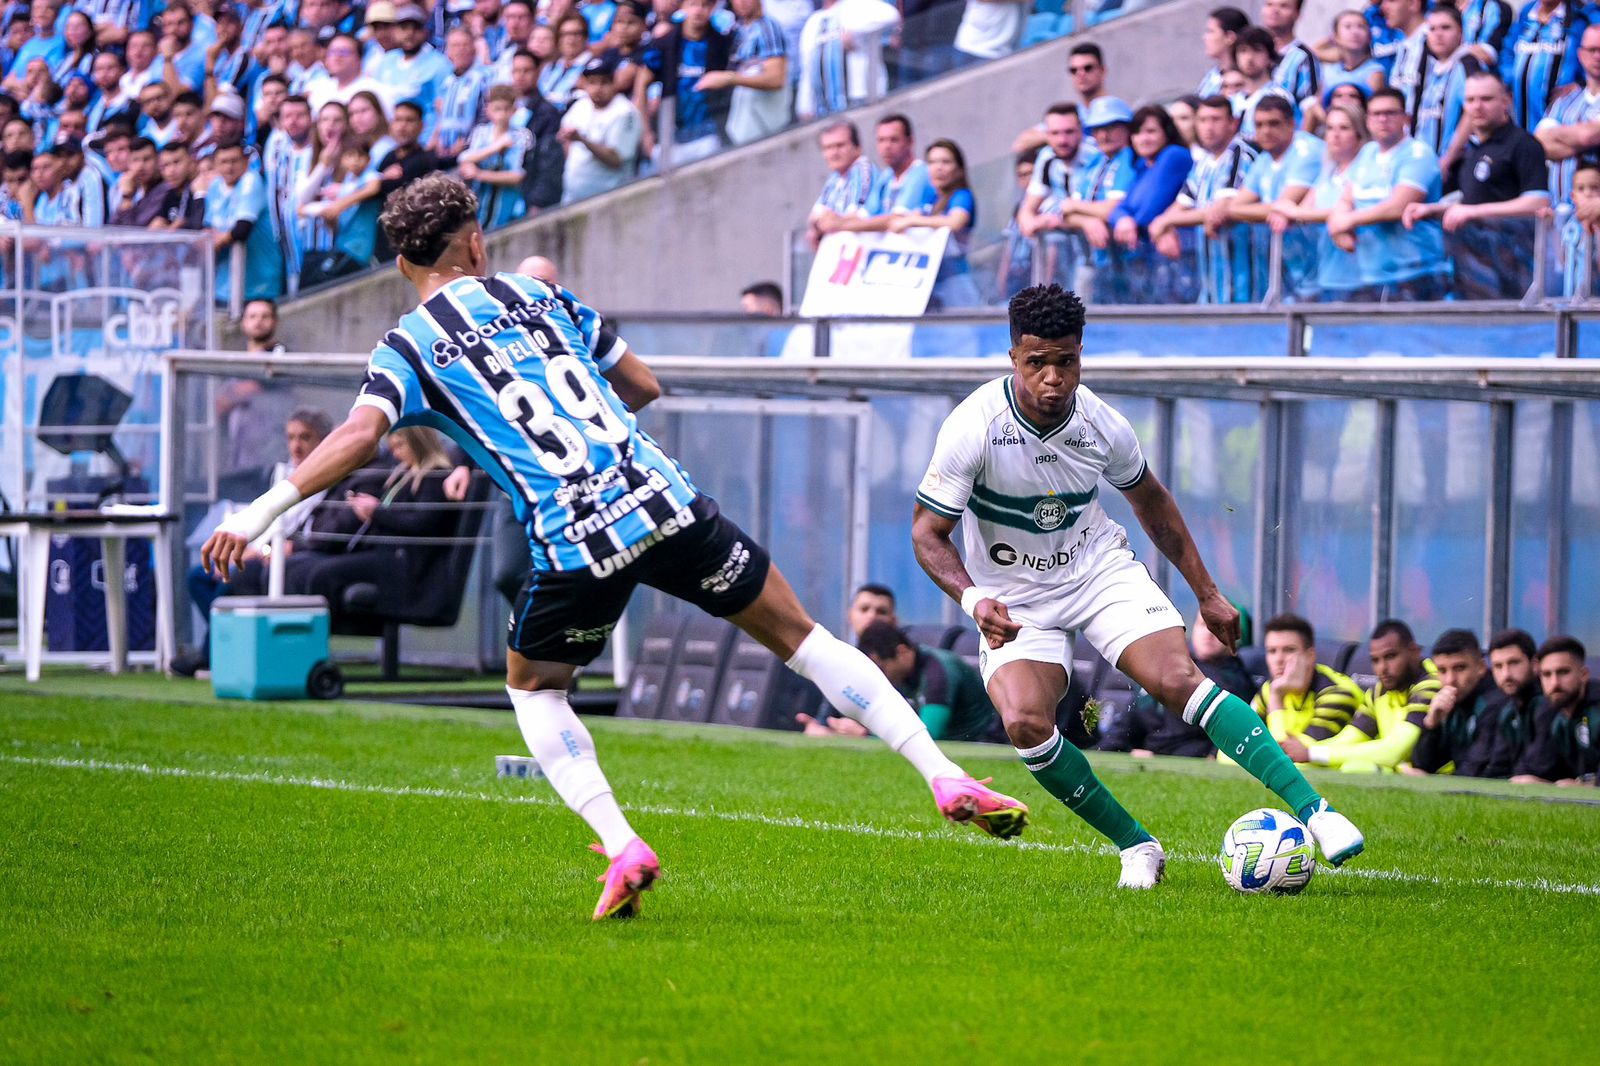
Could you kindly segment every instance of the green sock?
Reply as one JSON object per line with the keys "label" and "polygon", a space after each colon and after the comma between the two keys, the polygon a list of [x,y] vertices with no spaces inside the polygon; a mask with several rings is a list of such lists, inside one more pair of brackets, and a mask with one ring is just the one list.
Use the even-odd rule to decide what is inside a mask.
{"label": "green sock", "polygon": [[1120,850],[1153,839],[1104,786],[1095,775],[1087,759],[1075,746],[1065,741],[1058,731],[1053,731],[1049,740],[1035,748],[1017,750],[1019,757],[1043,787],[1096,830],[1110,839]]}
{"label": "green sock", "polygon": [[1184,721],[1200,726],[1220,751],[1224,752],[1286,802],[1297,814],[1318,803],[1321,797],[1269,732],[1263,719],[1242,700],[1205,679],[1190,697],[1183,713]]}

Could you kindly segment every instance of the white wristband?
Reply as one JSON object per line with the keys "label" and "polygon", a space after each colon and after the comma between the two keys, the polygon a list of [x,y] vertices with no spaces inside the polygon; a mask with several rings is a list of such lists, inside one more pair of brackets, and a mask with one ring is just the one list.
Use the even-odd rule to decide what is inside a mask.
{"label": "white wristband", "polygon": [[1318,747],[1312,747],[1308,749],[1308,758],[1311,763],[1317,765],[1329,765],[1331,758],[1331,754],[1328,750]]}
{"label": "white wristband", "polygon": [[238,535],[248,542],[252,542],[259,538],[281,514],[302,501],[302,495],[289,480],[279,482],[242,510],[228,517],[216,528],[221,532]]}
{"label": "white wristband", "polygon": [[976,586],[971,586],[963,591],[961,599],[961,607],[964,613],[971,617],[975,618],[975,611],[979,602],[985,599],[992,598],[986,591]]}

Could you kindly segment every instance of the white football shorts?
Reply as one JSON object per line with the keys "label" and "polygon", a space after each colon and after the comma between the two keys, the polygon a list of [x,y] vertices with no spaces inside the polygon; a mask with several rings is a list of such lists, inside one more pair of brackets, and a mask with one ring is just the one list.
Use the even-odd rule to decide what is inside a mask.
{"label": "white football shorts", "polygon": [[1012,619],[1023,625],[1017,637],[998,649],[989,648],[981,633],[980,670],[986,684],[1003,665],[1020,660],[1058,664],[1071,670],[1073,635],[1080,630],[1107,661],[1114,666],[1132,643],[1153,633],[1185,626],[1182,617],[1131,549],[1120,547],[1106,551],[1079,585],[1061,587],[1058,592],[1021,607],[1006,603]]}

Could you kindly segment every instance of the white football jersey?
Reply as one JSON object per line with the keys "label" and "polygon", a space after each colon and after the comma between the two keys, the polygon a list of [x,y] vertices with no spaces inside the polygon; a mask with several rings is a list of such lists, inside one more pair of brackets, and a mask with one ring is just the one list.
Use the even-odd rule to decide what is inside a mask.
{"label": "white football jersey", "polygon": [[965,566],[976,584],[1011,606],[1031,604],[1090,578],[1102,550],[1127,548],[1126,532],[1106,514],[1097,499],[1101,478],[1117,489],[1131,489],[1145,477],[1147,465],[1131,424],[1084,385],[1077,387],[1071,412],[1063,424],[1045,432],[1028,420],[1016,406],[1010,375],[983,385],[957,406],[941,427],[932,460],[916,494],[919,504],[947,518],[962,519]]}

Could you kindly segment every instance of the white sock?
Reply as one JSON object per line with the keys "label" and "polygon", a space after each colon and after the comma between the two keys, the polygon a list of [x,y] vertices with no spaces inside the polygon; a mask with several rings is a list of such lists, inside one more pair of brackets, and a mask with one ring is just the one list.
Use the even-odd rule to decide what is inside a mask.
{"label": "white sock", "polygon": [[508,687],[518,724],[529,750],[559,795],[598,835],[608,857],[615,857],[637,836],[618,805],[597,760],[592,736],[571,709],[565,690],[524,691]]}
{"label": "white sock", "polygon": [[882,673],[862,652],[833,636],[818,623],[787,663],[792,670],[816,684],[837,712],[853,718],[909,760],[930,784],[938,776],[966,776],[963,770],[942,753],[915,712]]}

